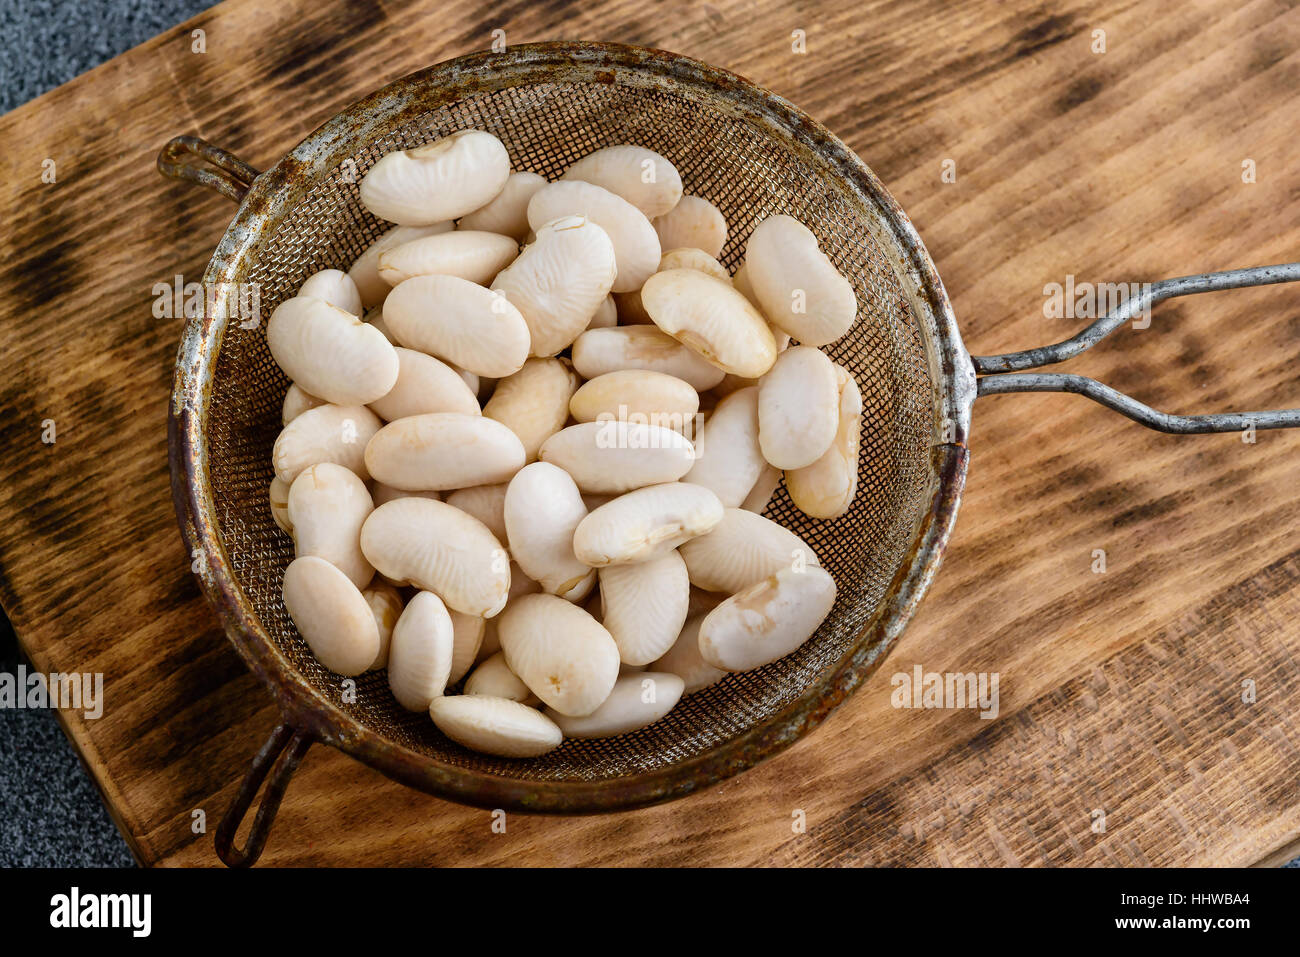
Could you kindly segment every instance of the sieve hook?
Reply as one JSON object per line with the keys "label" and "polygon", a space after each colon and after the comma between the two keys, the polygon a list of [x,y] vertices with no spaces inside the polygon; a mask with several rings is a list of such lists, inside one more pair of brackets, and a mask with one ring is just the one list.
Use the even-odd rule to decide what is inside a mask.
{"label": "sieve hook", "polygon": [[[241,202],[259,171],[234,155],[198,137],[185,135],[174,137],[161,150],[157,159],[157,167],[164,176],[194,182],[215,190],[235,202]],[[197,156],[215,169],[208,169],[186,162],[187,156]]]}
{"label": "sieve hook", "polygon": [[1189,434],[1300,427],[1300,408],[1254,412],[1181,415],[1160,412],[1094,379],[1077,375],[1054,373],[1016,374],[1023,370],[1062,362],[1087,350],[1115,330],[1156,303],[1171,298],[1205,292],[1300,281],[1300,262],[1178,277],[1152,283],[1126,299],[1116,309],[1069,339],[1047,346],[1012,353],[971,357],[978,378],[976,396],[1024,392],[1064,392],[1082,395],[1152,429],[1166,433]]}
{"label": "sieve hook", "polygon": [[[251,766],[230,807],[219,823],[215,836],[215,850],[221,861],[230,867],[249,867],[260,857],[290,779],[315,737],[283,722],[276,727],[266,742],[253,759]],[[234,842],[238,829],[268,774],[270,779],[251,826],[243,848],[235,848]]]}

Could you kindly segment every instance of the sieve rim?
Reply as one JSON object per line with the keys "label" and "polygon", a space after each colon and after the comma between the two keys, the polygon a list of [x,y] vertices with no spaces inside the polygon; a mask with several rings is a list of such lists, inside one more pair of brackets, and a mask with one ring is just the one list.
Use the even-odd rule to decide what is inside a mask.
{"label": "sieve rim", "polygon": [[[958,510],[967,470],[967,439],[975,375],[937,270],[909,219],[872,171],[834,135],[786,100],[733,73],[666,51],[607,43],[545,42],[468,55],[404,76],[335,115],[253,182],[205,271],[204,283],[216,292],[204,316],[187,321],[178,356],[168,426],[173,501],[188,554],[202,557],[199,581],[237,652],[273,695],[287,723],[407,785],[443,798],[483,807],[542,813],[599,813],[654,804],[703,789],[776,754],[817,726],[871,674],[907,624],[937,571]],[[909,296],[930,366],[934,424],[931,447],[932,495],[914,530],[911,544],[872,617],[844,657],[787,706],[749,730],[697,756],[660,769],[594,782],[511,779],[454,765],[406,747],[369,728],[322,697],[298,674],[262,625],[239,582],[219,533],[219,514],[208,477],[205,425],[217,359],[226,324],[226,290],[248,257],[256,257],[261,237],[322,177],[355,151],[354,144],[439,106],[476,93],[559,79],[690,89],[731,112],[778,129],[796,148],[814,155],[877,212],[872,222],[885,232],[879,243]]]}

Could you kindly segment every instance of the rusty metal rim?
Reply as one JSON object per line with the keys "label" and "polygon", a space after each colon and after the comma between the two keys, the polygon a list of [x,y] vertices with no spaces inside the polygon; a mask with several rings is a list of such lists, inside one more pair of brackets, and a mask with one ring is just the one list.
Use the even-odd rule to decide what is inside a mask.
{"label": "rusty metal rim", "polygon": [[936,437],[932,448],[933,490],[929,507],[918,523],[909,552],[856,644],[828,675],[763,724],[696,757],[658,770],[602,782],[565,782],[506,779],[443,762],[389,741],[315,693],[285,659],[260,623],[235,576],[218,531],[219,515],[208,484],[204,418],[225,321],[205,317],[188,321],[179,352],[168,426],[173,500],[187,549],[205,560],[200,580],[234,647],[270,690],[299,740],[321,739],[396,780],[437,796],[476,806],[558,814],[599,813],[645,806],[689,794],[734,775],[779,752],[816,726],[870,675],[909,620],[937,570],[954,523],[966,477],[968,428],[976,378],[938,273],[910,221],[876,176],[835,136],[785,100],[736,75],[673,53],[615,44],[554,42],[514,46],[504,53],[476,53],[403,77],[332,118],[269,170],[256,177],[204,274],[211,289],[233,281],[243,257],[254,256],[267,220],[278,221],[316,181],[354,151],[356,142],[467,95],[537,82],[555,82],[558,74],[586,82],[614,82],[687,88],[752,121],[775,126],[799,147],[830,164],[841,185],[879,212],[878,226],[890,234],[881,242],[913,304],[931,364]]}

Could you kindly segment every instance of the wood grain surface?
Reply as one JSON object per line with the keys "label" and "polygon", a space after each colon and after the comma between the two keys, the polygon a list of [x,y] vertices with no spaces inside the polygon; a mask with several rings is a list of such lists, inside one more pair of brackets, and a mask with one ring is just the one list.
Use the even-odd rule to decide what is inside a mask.
{"label": "wood grain surface", "polygon": [[[105,674],[104,717],[60,716],[138,858],[146,864],[214,865],[211,830],[277,715],[219,630],[190,573],[169,500],[164,421],[181,320],[153,318],[153,283],[198,278],[234,208],[219,196],[158,177],[153,157],[172,134],[194,132],[265,168],[341,107],[399,75],[490,44],[497,28],[508,40],[601,39],[663,47],[732,69],[789,98],[836,132],[878,173],[911,216],[939,266],[970,350],[987,354],[1063,339],[1088,320],[1044,318],[1044,284],[1064,281],[1123,282],[1300,259],[1300,11],[1283,2],[1161,4],[1001,2],[613,2],[265,3],[231,0],[0,119],[5,212],[0,307],[0,600],[37,668]],[[918,615],[882,670],[818,730],[778,757],[711,790],[662,807],[598,818],[509,817],[505,834],[493,833],[491,815],[407,790],[332,750],[313,748],[290,787],[263,864],[683,864],[1146,865],[1279,863],[1300,840],[1300,669],[1299,434],[1174,437],[1151,433],[1076,396],[989,397],[976,405],[970,481],[946,562]],[[1199,296],[1157,306],[1149,329],[1126,328],[1061,370],[1095,376],[1165,411],[1225,411],[1300,406],[1300,288],[1276,287]],[[968,711],[894,709],[890,676],[919,664],[929,671],[998,672],[1002,701],[995,721]],[[792,53],[793,31],[806,31],[807,54]],[[207,52],[192,53],[192,30],[203,29]],[[193,833],[194,811],[205,811],[209,833]],[[55,420],[56,442],[41,441],[45,419]],[[54,160],[56,183],[42,182],[45,159]]]}

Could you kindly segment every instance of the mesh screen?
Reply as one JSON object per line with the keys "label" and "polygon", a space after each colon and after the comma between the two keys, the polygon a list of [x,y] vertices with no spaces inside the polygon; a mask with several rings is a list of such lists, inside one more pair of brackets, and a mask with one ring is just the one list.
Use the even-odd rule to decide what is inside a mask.
{"label": "mesh screen", "polygon": [[[320,182],[272,233],[236,279],[260,283],[264,322],[252,331],[229,325],[218,357],[206,425],[210,481],[222,538],[240,582],[260,620],[290,662],[318,692],[366,727],[410,749],[476,772],[533,780],[597,781],[652,770],[700,754],[772,717],[850,650],[905,556],[930,486],[931,386],[921,333],[887,259],[867,228],[871,211],[813,159],[804,159],[767,127],[720,112],[690,91],[640,89],[609,84],[549,83],[473,96],[438,110],[364,147]],[[850,513],[832,522],[808,519],[780,488],[765,513],[807,539],[838,584],[838,602],[817,635],[793,654],[757,671],[729,676],[719,684],[685,698],[666,718],[643,730],[606,740],[570,741],[542,759],[505,760],[470,752],[444,738],[426,715],[399,709],[381,672],[361,676],[356,703],[343,702],[340,678],[319,666],[287,616],[280,595],[283,571],[294,555],[292,542],[272,521],[267,501],[273,443],[279,430],[281,402],[288,382],[272,360],[265,342],[265,318],[315,270],[347,267],[387,227],[360,207],[356,182],[378,157],[393,149],[412,147],[466,127],[491,131],[507,145],[515,170],[531,170],[553,180],[577,158],[599,147],[627,142],[649,147],[668,157],[681,172],[687,192],[708,198],[724,213],[731,232],[720,259],[734,270],[751,229],[768,214],[787,213],[808,224],[835,265],[853,282],[861,311],[850,333],[826,351],[852,373],[862,390],[865,408],[857,496]]]}

